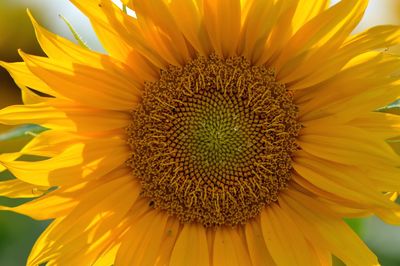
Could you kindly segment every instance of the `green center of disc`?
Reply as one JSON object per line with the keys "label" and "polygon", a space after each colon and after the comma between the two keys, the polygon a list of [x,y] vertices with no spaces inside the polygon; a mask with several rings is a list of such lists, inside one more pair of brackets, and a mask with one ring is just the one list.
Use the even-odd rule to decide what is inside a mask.
{"label": "green center of disc", "polygon": [[201,164],[196,167],[206,168],[210,171],[213,170],[222,175],[225,167],[234,167],[234,163],[240,162],[244,152],[248,151],[254,139],[250,131],[255,129],[257,118],[252,114],[246,112],[245,106],[235,97],[225,97],[219,92],[198,94],[194,97],[186,99],[188,104],[183,107],[177,107],[177,112],[181,113],[175,122],[175,128],[180,130],[179,142],[176,145],[188,147],[187,152],[191,154],[193,164]]}

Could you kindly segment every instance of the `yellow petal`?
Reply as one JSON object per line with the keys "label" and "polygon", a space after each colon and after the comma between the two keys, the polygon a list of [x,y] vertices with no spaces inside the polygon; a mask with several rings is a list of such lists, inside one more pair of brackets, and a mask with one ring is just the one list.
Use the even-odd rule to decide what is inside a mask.
{"label": "yellow petal", "polygon": [[[296,80],[306,75],[321,66],[327,56],[338,49],[357,25],[361,19],[368,4],[368,0],[344,0],[317,16],[302,27],[297,32],[288,43],[276,63],[278,71],[277,75],[280,81],[286,83]],[[304,57],[305,53],[307,53],[307,57]]]}
{"label": "yellow petal", "polygon": [[314,252],[310,247],[295,220],[292,220],[276,203],[265,207],[261,214],[261,225],[262,231],[266,245],[276,265],[289,266],[293,266],[297,265],[301,266],[306,265],[319,265]]}
{"label": "yellow petal", "polygon": [[228,56],[232,56],[236,55],[237,47],[239,40],[240,33],[241,29],[241,5],[240,0],[221,0],[217,2],[217,22],[215,26],[219,32],[221,43],[220,45],[222,49],[223,55]]}
{"label": "yellow petal", "polygon": [[117,253],[120,246],[120,244],[116,244],[109,250],[104,253],[97,259],[93,265],[94,266],[107,266],[114,265],[115,263],[115,258]]}
{"label": "yellow petal", "polygon": [[169,4],[170,11],[174,18],[179,29],[191,45],[203,56],[207,55],[211,53],[211,46],[202,17],[202,13],[201,6],[196,5],[195,1],[177,0],[172,0]]}
{"label": "yellow petal", "polygon": [[319,261],[320,264],[317,265],[326,266],[332,266],[333,261],[332,259],[332,255],[330,251],[322,247],[317,243],[313,245],[310,244],[310,245],[315,252]]}
{"label": "yellow petal", "polygon": [[80,141],[87,140],[87,138],[70,133],[60,131],[52,130],[48,130],[41,133],[30,141],[26,146],[24,146],[20,152],[22,154],[29,155],[33,155],[47,157],[51,157],[56,156],[60,154],[72,145]]}
{"label": "yellow petal", "polygon": [[219,227],[215,229],[215,235],[213,251],[213,261],[214,265],[225,266],[236,266],[245,265],[250,262],[250,258],[247,249],[245,239],[241,238],[235,228]]}
{"label": "yellow petal", "polygon": [[209,266],[209,257],[208,246],[206,236],[205,229],[202,225],[194,224],[185,224],[182,231],[179,236],[172,252],[170,264],[172,266],[185,266],[189,264],[192,266]]}
{"label": "yellow petal", "polygon": [[390,167],[390,166],[394,167],[398,165],[400,161],[400,157],[392,150],[388,144],[381,140],[372,138],[369,134],[361,129],[349,126],[333,125],[330,126],[326,124],[318,125],[316,122],[314,125],[310,125],[302,130],[299,139],[299,144],[304,151],[318,157],[328,160],[349,165],[363,166],[367,162],[373,162]]}
{"label": "yellow petal", "polygon": [[[21,155],[21,153],[17,152],[13,153],[6,153],[0,154],[0,161],[7,162],[13,161],[20,157]],[[0,172],[6,171],[7,169],[4,165],[0,163]]]}
{"label": "yellow petal", "polygon": [[[51,32],[40,26],[29,11],[28,12],[29,16],[35,29],[36,37],[41,47],[48,57],[58,60],[65,60],[73,62],[78,62],[90,65],[97,67],[102,65],[101,60],[106,56],[91,50],[82,47],[62,37]],[[116,60],[113,62],[117,64]]]}
{"label": "yellow petal", "polygon": [[386,113],[378,112],[371,112],[363,114],[350,122],[348,123],[352,125],[361,128],[374,135],[378,138],[382,140],[386,140],[390,138],[398,137],[400,134],[400,116],[398,115]]}
{"label": "yellow petal", "polygon": [[170,264],[170,258],[178,237],[179,236],[183,226],[177,218],[173,216],[170,216],[168,220],[166,227],[165,226],[166,231],[164,234],[163,241],[162,239],[162,244],[158,252],[158,257],[154,265],[157,266],[173,265],[174,264]]}
{"label": "yellow petal", "polygon": [[[305,77],[300,80],[293,83],[291,87],[297,90],[303,89],[314,85],[320,82],[327,80],[335,75],[352,59],[364,53],[378,49],[392,47],[400,42],[400,27],[388,25],[386,26],[378,26],[370,29],[364,32],[351,37],[344,43],[342,47],[328,57],[326,59],[318,68],[312,71]],[[374,67],[375,69],[379,69],[379,67]]]}
{"label": "yellow petal", "polygon": [[37,220],[46,220],[53,219],[64,216],[70,213],[73,208],[78,204],[78,200],[71,197],[60,195],[65,189],[59,190],[61,191],[52,192],[32,201],[26,203],[15,207],[5,207],[1,206],[0,210],[12,211],[13,212],[25,215]]}
{"label": "yellow petal", "polygon": [[[390,208],[393,205],[391,201],[384,197],[383,194],[374,187],[372,182],[366,178],[364,172],[352,167],[347,167],[343,165],[339,165],[313,157],[309,156],[305,154],[296,156],[293,166],[295,171],[306,180],[317,187],[329,193],[331,199],[338,199],[339,202],[346,206],[369,209],[376,207]],[[344,198],[347,202],[343,202]]]}
{"label": "yellow petal", "polygon": [[[0,207],[0,210],[6,210],[11,211],[25,215],[37,220],[44,220],[53,219],[66,216],[72,211],[74,207],[78,205],[81,200],[87,198],[91,197],[87,195],[96,195],[97,191],[102,187],[112,183],[112,181],[121,177],[122,176],[130,176],[130,171],[122,170],[116,170],[109,174],[102,177],[101,181],[82,182],[57,188],[54,190],[36,199],[15,207]],[[36,186],[32,188],[38,191],[41,187]],[[136,193],[137,189],[131,192]],[[46,192],[47,188],[44,192]]]}
{"label": "yellow petal", "polygon": [[[364,113],[372,111],[377,109],[388,103],[386,98],[380,99],[379,96],[384,94],[385,90],[389,89],[396,92],[398,91],[397,84],[396,71],[400,66],[398,58],[394,56],[378,52],[369,52],[360,55],[354,58],[347,63],[339,73],[336,73],[334,77],[325,82],[310,89],[297,93],[296,98],[296,102],[303,102],[300,116],[304,120],[308,120],[319,116],[328,115],[335,111],[344,113],[343,106],[353,107],[347,103],[352,100],[355,101],[361,99],[363,100],[370,95],[378,98],[367,105],[369,109],[365,109],[362,103]],[[351,83],[351,91],[345,88]],[[396,94],[391,97],[396,98]],[[296,84],[295,86],[291,88],[296,89]],[[356,116],[352,115],[351,119]]]}
{"label": "yellow petal", "polygon": [[374,183],[375,187],[381,191],[400,191],[399,183],[399,179],[398,178],[400,170],[398,167],[394,168],[391,168],[384,165],[372,164],[370,164],[365,167],[366,178],[367,177]]}
{"label": "yellow petal", "polygon": [[37,185],[48,186],[57,186],[86,179],[94,179],[106,174],[116,168],[123,166],[130,153],[129,149],[123,140],[115,138],[113,139],[96,140],[85,142],[77,143],[67,148],[60,154],[52,158],[46,160],[33,162],[19,161],[14,161],[10,162],[0,161],[5,167],[19,179],[25,182]]}
{"label": "yellow petal", "polygon": [[327,124],[351,124],[351,121],[360,117],[367,113],[372,112],[390,103],[399,99],[399,88],[400,82],[396,82],[388,85],[384,85],[381,87],[376,87],[372,89],[367,89],[363,92],[352,97],[347,97],[339,101],[329,104],[324,107],[315,110],[301,118],[304,125],[311,126],[318,124],[322,125]]}
{"label": "yellow petal", "polygon": [[88,193],[83,195],[78,205],[64,218],[55,226],[45,232],[39,239],[32,250],[29,259],[30,265],[36,265],[49,261],[53,264],[57,265],[75,262],[72,264],[81,263],[84,265],[91,265],[96,259],[104,248],[118,237],[124,229],[119,226],[137,198],[139,194],[139,186],[132,180],[132,176],[129,174],[102,184],[98,186]]}
{"label": "yellow petal", "polygon": [[27,105],[31,104],[35,104],[39,103],[46,102],[51,99],[50,97],[40,96],[27,87],[23,86],[21,86],[20,85],[22,102]]}
{"label": "yellow petal", "polygon": [[239,52],[252,61],[256,61],[264,51],[266,43],[271,33],[273,28],[282,14],[287,8],[285,1],[249,1],[249,5],[242,29],[239,48]]}
{"label": "yellow petal", "polygon": [[47,58],[23,54],[21,55],[31,71],[56,91],[74,101],[96,108],[110,110],[123,110],[121,111],[131,110],[135,105],[140,94],[139,85],[124,71],[111,64],[107,58],[103,58],[103,69],[95,68],[85,64],[54,60]]}
{"label": "yellow petal", "polygon": [[[398,79],[393,76],[399,66],[399,61],[397,57],[384,53],[374,51],[361,54],[353,58],[342,68],[340,72],[336,71],[334,77],[320,84],[314,86],[305,90],[298,90],[295,95],[296,101],[304,104],[301,113],[309,113],[319,107],[328,106],[334,102],[345,99],[350,96],[354,96],[362,93],[367,90],[376,89],[381,89],[382,86],[390,84]],[[351,84],[352,90],[345,89],[347,84]],[[289,86],[293,89],[296,89],[296,84]],[[324,96],[328,99],[326,99],[320,96]]]}
{"label": "yellow petal", "polygon": [[293,28],[293,32],[297,32],[297,30],[303,26],[309,21],[321,13],[326,9],[328,8],[330,0],[299,0],[297,6],[296,11],[293,17],[292,22]]}
{"label": "yellow petal", "polygon": [[[33,263],[32,262],[32,257],[38,252],[35,250],[40,250],[44,248],[47,245],[48,241],[47,239],[50,233],[62,222],[64,218],[60,218],[56,219],[51,223],[47,227],[44,231],[39,237],[31,251],[31,253],[28,258],[27,265],[28,266],[37,266],[37,264]],[[46,258],[50,258],[55,256],[54,252],[53,254],[50,255]]]}
{"label": "yellow petal", "polygon": [[223,54],[221,43],[222,42],[219,29],[218,29],[217,25],[218,18],[217,9],[218,1],[204,0],[202,5],[203,9],[203,14],[208,18],[204,21],[213,51],[222,56]]}
{"label": "yellow petal", "polygon": [[386,223],[393,225],[399,226],[400,224],[400,212],[399,210],[387,209],[382,208],[380,209],[376,209],[372,210],[377,217],[378,217]]}
{"label": "yellow petal", "polygon": [[[300,191],[307,191],[316,197],[317,197],[320,202],[324,204],[326,211],[327,215],[333,215],[339,218],[343,217],[352,218],[365,218],[369,217],[373,214],[371,210],[366,210],[360,209],[353,207],[348,207],[344,206],[343,202],[338,203],[338,199],[332,200],[327,196],[325,192],[317,188],[307,181],[303,180],[302,182],[297,182],[303,178],[297,175],[294,175],[294,183],[292,183],[293,188]],[[334,197],[336,195],[330,195]],[[307,184],[303,182],[307,182]]]}
{"label": "yellow petal", "polygon": [[237,48],[239,40],[241,23],[241,0],[222,0],[220,1],[204,0],[201,6],[203,10],[202,11],[203,16],[207,18],[204,21],[208,36],[213,49],[217,54],[228,57],[237,54]]}
{"label": "yellow petal", "polygon": [[116,257],[116,265],[155,265],[155,264],[162,241],[168,233],[169,228],[166,228],[168,217],[167,215],[157,210],[154,210],[149,212],[144,216],[133,222],[129,230],[121,241],[122,243]]}
{"label": "yellow petal", "polygon": [[396,25],[379,25],[366,30],[358,34],[352,36],[344,43],[343,48],[339,51],[341,56],[346,52],[354,51],[357,50],[361,52],[365,52],[380,48],[387,48],[395,45],[400,42],[400,26]]}
{"label": "yellow petal", "polygon": [[0,184],[0,196],[3,196],[13,198],[32,198],[41,196],[41,195],[47,191],[49,187],[39,186],[37,186],[23,182],[17,179],[13,179],[11,180],[1,181]]}
{"label": "yellow petal", "polygon": [[157,43],[153,43],[152,47],[154,51],[163,56],[163,53],[159,53],[157,46],[163,44],[169,48],[167,52],[174,58],[168,63],[182,65],[191,58],[185,39],[181,32],[178,30],[179,28],[165,1],[161,0],[150,0],[144,1],[136,0],[132,0],[130,5],[137,15],[139,23],[144,25],[147,23],[154,24],[153,29],[147,27],[144,35],[150,35],[155,34],[154,28],[158,28],[160,31],[160,35],[165,35],[169,38],[160,39],[161,42]]}
{"label": "yellow petal", "polygon": [[319,245],[329,250],[336,256],[342,260],[347,265],[353,266],[360,265],[379,265],[376,257],[351,229],[340,219],[333,216],[329,216],[325,215],[326,211],[320,212],[320,210],[326,210],[325,206],[316,199],[292,190],[287,190],[287,195],[281,195],[280,205],[283,211],[291,217],[291,219],[295,220],[298,227],[304,234],[314,245]]}
{"label": "yellow petal", "polygon": [[115,65],[127,72],[128,72],[131,77],[136,80],[140,83],[144,82],[143,76],[140,70],[140,74],[136,73],[133,69],[116,60],[109,58],[105,55],[98,53],[82,47],[68,40],[50,32],[45,29],[38,24],[33,17],[29,12],[30,17],[34,26],[37,38],[42,48],[47,55],[51,58],[62,61],[65,60],[90,65],[94,67],[102,67],[105,61],[111,61]]}
{"label": "yellow petal", "polygon": [[52,99],[44,103],[18,105],[10,106],[0,110],[0,123],[9,125],[30,124],[38,124],[44,127],[59,130],[74,131],[87,132],[104,131],[124,128],[128,125],[131,118],[128,113],[115,111],[94,109],[85,107],[63,100]]}
{"label": "yellow petal", "polygon": [[249,221],[245,226],[245,232],[246,238],[251,260],[254,266],[271,266],[276,265],[271,256],[265,244],[264,237],[261,230],[259,218],[255,221]]}
{"label": "yellow petal", "polygon": [[15,82],[20,87],[27,87],[32,88],[36,90],[45,94],[53,96],[59,98],[66,98],[51,88],[42,80],[34,74],[31,71],[27,66],[25,62],[10,63],[2,62],[0,60],[0,66],[4,67],[10,74]]}
{"label": "yellow petal", "polygon": [[125,62],[131,66],[140,76],[144,76],[146,80],[150,80],[159,74],[156,72],[166,64],[159,55],[148,46],[146,40],[144,40],[136,20],[128,16],[121,10],[109,1],[88,0],[83,3],[78,0],[70,0],[76,7],[89,18],[96,33],[102,44],[112,57],[119,59],[121,62]]}

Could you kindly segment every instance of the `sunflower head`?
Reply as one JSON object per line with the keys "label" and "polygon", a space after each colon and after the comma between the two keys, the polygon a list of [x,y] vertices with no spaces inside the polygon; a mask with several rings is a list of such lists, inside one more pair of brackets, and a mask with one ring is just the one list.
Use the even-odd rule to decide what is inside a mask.
{"label": "sunflower head", "polygon": [[229,224],[233,225],[242,224],[258,215],[263,206],[277,200],[279,191],[286,187],[292,171],[291,160],[292,154],[298,147],[295,141],[300,128],[297,119],[297,107],[293,102],[293,97],[282,84],[276,82],[274,72],[265,66],[251,66],[250,62],[242,57],[231,57],[226,59],[213,54],[208,57],[198,57],[183,67],[171,66],[161,72],[159,81],[145,84],[145,91],[139,107],[133,111],[132,123],[128,128],[128,141],[133,152],[129,163],[142,185],[142,195],[151,199],[155,206],[177,217],[183,222],[199,222],[206,226]]}
{"label": "sunflower head", "polygon": [[[32,19],[39,41],[47,57],[22,54],[23,63],[1,63],[21,88],[24,104],[0,109],[0,124],[37,124],[47,128],[18,152],[0,155],[0,171],[8,170],[17,178],[0,182],[0,195],[11,197],[35,197],[32,201],[16,207],[0,207],[40,219],[54,219],[32,249],[27,265],[169,265],[173,266],[268,265],[332,265],[332,254],[349,265],[378,265],[378,259],[342,220],[375,214],[390,224],[400,224],[400,207],[394,202],[400,189],[399,158],[387,141],[399,138],[400,121],[398,116],[384,112],[380,108],[400,97],[400,81],[396,71],[400,66],[399,58],[379,49],[400,43],[400,26],[379,26],[358,34],[353,33],[369,2],[365,0],[343,0],[332,6],[327,0],[126,0],[122,10],[109,0],[72,1],[90,20],[107,53],[102,54],[77,45],[42,28]],[[23,155],[41,156],[39,161],[26,161]],[[125,13],[126,7],[134,11],[135,17]]]}

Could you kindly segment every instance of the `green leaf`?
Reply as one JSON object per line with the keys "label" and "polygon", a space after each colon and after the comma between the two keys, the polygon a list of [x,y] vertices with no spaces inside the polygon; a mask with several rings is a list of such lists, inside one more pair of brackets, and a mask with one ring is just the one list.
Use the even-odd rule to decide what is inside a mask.
{"label": "green leaf", "polygon": [[351,219],[345,219],[345,222],[360,236],[362,236],[364,228],[364,219],[362,218],[355,218]]}
{"label": "green leaf", "polygon": [[34,136],[46,130],[47,129],[38,125],[37,125],[29,124],[31,125],[26,125],[20,126],[8,131],[0,133],[0,141],[7,141],[18,138],[24,137],[29,135]]}
{"label": "green leaf", "polygon": [[11,153],[20,151],[31,139],[43,131],[48,129],[41,127],[37,125],[24,125],[20,126],[10,129],[3,129],[0,132],[0,153]]}
{"label": "green leaf", "polygon": [[394,114],[400,115],[400,100],[397,100],[384,107],[377,109],[378,112],[382,112]]}

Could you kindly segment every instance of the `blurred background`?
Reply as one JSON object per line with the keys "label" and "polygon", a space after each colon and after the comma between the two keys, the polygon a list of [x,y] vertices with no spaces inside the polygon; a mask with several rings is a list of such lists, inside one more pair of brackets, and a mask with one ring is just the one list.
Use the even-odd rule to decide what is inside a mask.
{"label": "blurred background", "polygon": [[[63,15],[74,27],[91,49],[103,51],[87,19],[71,4],[66,0],[0,0],[0,60],[9,62],[20,61],[17,49],[21,49],[25,52],[38,55],[43,54],[35,38],[32,26],[25,9],[29,8],[39,23],[54,32],[70,39],[74,40],[73,36],[65,23],[58,15]],[[0,266],[20,266],[25,265],[27,257],[32,246],[37,238],[51,221],[35,221],[27,217],[9,212],[0,212]],[[349,220],[348,222],[359,235],[365,240],[367,244],[378,256],[383,266],[400,266],[400,228],[393,227],[383,223],[378,219],[373,217],[366,219]],[[378,24],[400,24],[400,0],[370,0],[370,5],[364,19],[356,31],[360,31]],[[0,108],[21,102],[19,91],[5,70],[0,68]],[[30,139],[30,135],[18,134],[10,138],[9,133],[13,128],[0,125],[0,153],[17,151]],[[0,196],[0,205],[13,206],[21,204],[23,200],[13,200]],[[5,180],[13,177],[7,172],[2,172],[0,176],[0,180]],[[390,48],[391,53],[400,53],[400,47]],[[341,265],[340,261],[336,261],[335,265]]]}

